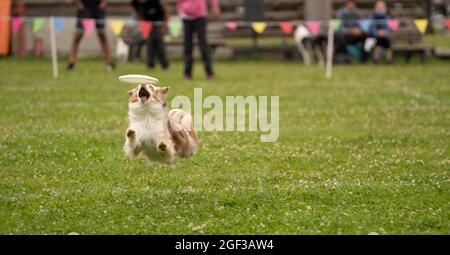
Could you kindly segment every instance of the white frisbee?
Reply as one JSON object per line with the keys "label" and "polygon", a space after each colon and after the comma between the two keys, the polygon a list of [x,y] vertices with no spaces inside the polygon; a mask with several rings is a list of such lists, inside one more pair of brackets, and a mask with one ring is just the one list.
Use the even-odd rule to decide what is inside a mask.
{"label": "white frisbee", "polygon": [[159,80],[153,77],[142,75],[131,74],[129,75],[124,75],[119,77],[119,80],[123,82],[135,84],[156,84],[160,81]]}

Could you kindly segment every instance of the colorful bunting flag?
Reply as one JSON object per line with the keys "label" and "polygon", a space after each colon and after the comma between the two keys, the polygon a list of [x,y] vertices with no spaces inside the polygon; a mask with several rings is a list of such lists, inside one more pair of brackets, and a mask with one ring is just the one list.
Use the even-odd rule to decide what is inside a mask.
{"label": "colorful bunting flag", "polygon": [[90,36],[93,31],[94,26],[95,24],[95,20],[93,19],[83,19],[82,21],[84,30],[84,34],[87,36]]}
{"label": "colorful bunting flag", "polygon": [[54,23],[55,29],[57,33],[61,33],[64,26],[65,21],[64,18],[56,17],[54,19]]}
{"label": "colorful bunting flag", "polygon": [[121,33],[124,25],[124,21],[122,20],[111,20],[110,22],[110,26],[115,36],[119,35]]}
{"label": "colorful bunting flag", "polygon": [[140,21],[139,24],[140,31],[143,38],[147,39],[149,37],[152,27],[152,23],[150,22],[144,21]]}
{"label": "colorful bunting flag", "polygon": [[390,19],[392,20],[388,20],[388,26],[391,30],[395,32],[396,31],[398,30],[400,22],[398,21],[400,20],[394,20]]}
{"label": "colorful bunting flag", "polygon": [[308,28],[314,37],[318,35],[320,31],[320,22],[316,21],[307,21],[306,24]]}
{"label": "colorful bunting flag", "polygon": [[292,33],[293,31],[293,23],[291,22],[281,22],[280,21],[279,26],[283,32],[284,33],[288,35]]}
{"label": "colorful bunting flag", "polygon": [[226,22],[225,25],[229,30],[233,30],[233,31],[237,29],[238,25],[236,22]]}
{"label": "colorful bunting flag", "polygon": [[444,19],[444,21],[443,21],[445,26],[446,26],[449,31],[450,29],[450,19]]}
{"label": "colorful bunting flag", "polygon": [[428,20],[426,19],[417,19],[414,21],[417,28],[421,34],[425,34],[426,30],[428,26]]}
{"label": "colorful bunting flag", "polygon": [[[182,24],[180,20],[169,21],[169,32],[172,37],[177,37],[180,35],[182,28]],[[124,20],[110,20],[110,26],[112,31],[116,36],[120,34],[124,25]],[[85,35],[89,36],[93,31],[95,24],[95,19],[83,19],[82,22]],[[307,21],[306,26],[314,37],[320,33],[320,21]],[[430,22],[426,19],[415,19],[414,23],[420,33],[424,35]],[[144,38],[148,38],[149,35],[152,29],[152,23],[143,21],[139,23],[141,33]],[[12,31],[15,36],[23,24],[25,18],[21,17],[12,17]],[[280,29],[286,34],[292,34],[295,25],[291,22],[279,22]],[[250,24],[254,31],[259,34],[263,33],[267,27],[267,23],[263,22],[254,22]],[[32,30],[35,33],[39,32],[42,28],[45,22],[45,18],[34,18]],[[65,19],[61,17],[55,17],[54,19],[55,29],[57,33],[61,33],[65,23]],[[386,22],[388,26],[392,31],[396,31],[399,29],[400,21],[395,19],[391,19]],[[358,21],[360,28],[366,32],[370,30],[371,21],[366,19]],[[332,28],[336,31],[340,29],[342,22],[340,19],[333,19],[331,22]],[[227,29],[235,31],[238,26],[238,22],[226,22],[225,25]],[[450,19],[443,19],[443,23],[450,31]]]}
{"label": "colorful bunting flag", "polygon": [[182,24],[181,21],[177,20],[174,20],[169,22],[169,32],[171,36],[175,38],[178,37],[181,33],[182,28]]}
{"label": "colorful bunting flag", "polygon": [[359,20],[359,25],[360,27],[363,31],[368,32],[370,28],[371,22],[370,20],[365,19],[363,20]]}
{"label": "colorful bunting flag", "polygon": [[13,17],[12,20],[12,25],[13,33],[15,36],[22,25],[23,23],[23,17]]}
{"label": "colorful bunting flag", "polygon": [[342,24],[342,21],[339,19],[333,19],[331,24],[333,28],[335,31],[339,30]]}
{"label": "colorful bunting flag", "polygon": [[266,28],[267,24],[264,22],[253,22],[251,25],[254,31],[259,34],[263,33]]}
{"label": "colorful bunting flag", "polygon": [[32,28],[33,33],[37,33],[42,27],[45,21],[43,18],[35,18],[33,21],[33,30]]}

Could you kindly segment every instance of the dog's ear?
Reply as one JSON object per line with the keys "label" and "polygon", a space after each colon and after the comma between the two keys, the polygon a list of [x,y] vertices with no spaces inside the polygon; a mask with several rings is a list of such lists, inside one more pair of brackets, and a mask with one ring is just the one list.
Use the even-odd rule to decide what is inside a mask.
{"label": "dog's ear", "polygon": [[136,102],[138,100],[137,95],[138,94],[134,92],[136,92],[136,88],[134,89],[133,89],[127,92],[130,98],[131,103],[132,102]]}
{"label": "dog's ear", "polygon": [[159,100],[159,101],[164,103],[165,106],[166,99],[167,93],[168,95],[169,88],[167,87],[160,87],[162,88],[158,88],[156,95],[157,100]]}
{"label": "dog's ear", "polygon": [[164,87],[160,88],[160,90],[163,96],[166,96],[168,93],[170,88],[168,87]]}

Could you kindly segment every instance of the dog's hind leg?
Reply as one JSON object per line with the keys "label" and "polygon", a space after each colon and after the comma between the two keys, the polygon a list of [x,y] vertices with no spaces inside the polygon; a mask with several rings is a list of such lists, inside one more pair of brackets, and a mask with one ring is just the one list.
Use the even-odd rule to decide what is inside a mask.
{"label": "dog's hind leg", "polygon": [[163,139],[157,143],[157,150],[161,153],[163,157],[165,162],[170,165],[174,165],[176,161],[176,152],[174,146],[170,140]]}
{"label": "dog's hind leg", "polygon": [[322,52],[322,49],[320,48],[315,48],[315,53],[318,59],[319,65],[321,66],[325,66],[325,57]]}

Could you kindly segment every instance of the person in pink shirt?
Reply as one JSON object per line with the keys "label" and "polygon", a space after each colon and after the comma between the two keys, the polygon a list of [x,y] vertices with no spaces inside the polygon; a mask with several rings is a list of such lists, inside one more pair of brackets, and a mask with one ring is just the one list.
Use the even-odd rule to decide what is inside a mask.
{"label": "person in pink shirt", "polygon": [[[215,78],[210,56],[208,51],[207,34],[207,5],[206,0],[178,0],[178,12],[183,21],[184,38],[184,77],[189,80],[192,79],[193,53],[193,37],[196,32],[198,39],[198,41],[204,66],[208,79],[213,79]],[[213,17],[217,20],[220,16],[220,9],[218,0],[210,0]]]}

